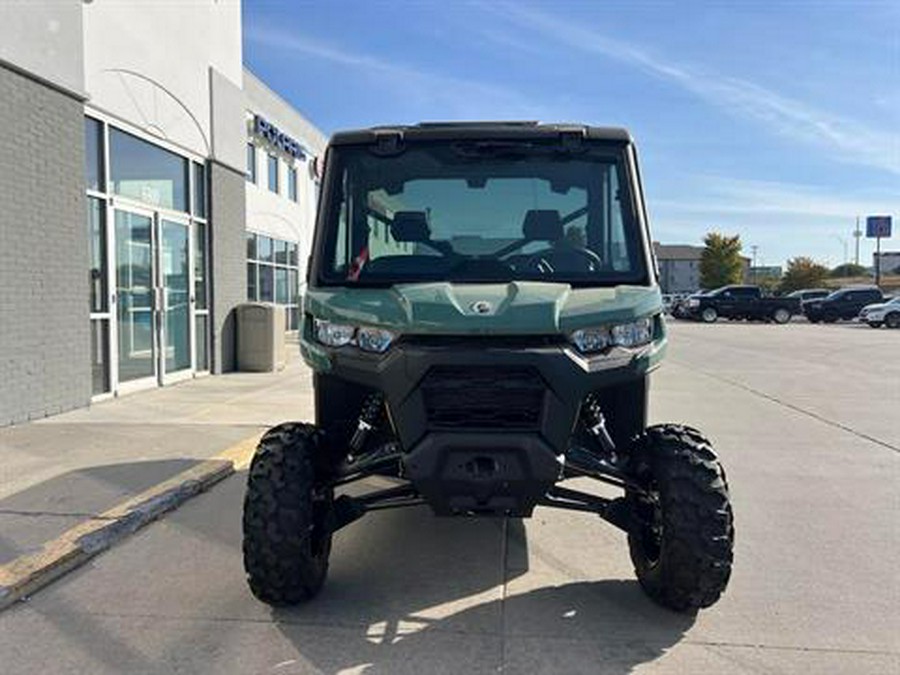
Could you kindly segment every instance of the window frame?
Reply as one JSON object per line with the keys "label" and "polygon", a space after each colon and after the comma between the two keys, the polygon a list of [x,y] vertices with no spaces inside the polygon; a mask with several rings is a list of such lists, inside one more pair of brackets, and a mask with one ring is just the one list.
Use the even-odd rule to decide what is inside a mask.
{"label": "window frame", "polygon": [[[273,304],[286,313],[286,331],[296,331],[299,327],[300,284],[303,279],[300,273],[299,256],[300,242],[285,239],[249,229],[245,231],[247,244],[245,253],[246,279],[246,297],[248,302],[261,302]],[[270,277],[272,281],[271,290],[271,300],[262,296],[263,285]],[[267,259],[263,257],[261,242],[268,241],[271,247],[271,257]],[[286,292],[279,293],[279,278],[286,284]],[[286,298],[287,302],[281,302],[280,299]]]}
{"label": "window frame", "polygon": [[[637,159],[630,144],[616,141],[597,141],[589,144],[589,149],[599,163],[605,162],[614,169],[609,174],[614,177],[616,197],[619,203],[622,232],[633,268],[627,273],[616,271],[617,278],[593,279],[567,279],[547,278],[546,283],[565,283],[575,288],[606,288],[622,285],[648,286],[657,280],[653,267],[650,239],[642,197],[642,190]],[[365,152],[372,147],[364,143],[343,145],[331,147],[326,152],[322,192],[318,203],[319,211],[308,276],[310,286],[321,288],[347,287],[360,288],[384,288],[400,283],[428,283],[434,280],[400,279],[373,279],[353,281],[338,277],[329,269],[338,250],[349,245],[349,241],[340,241],[340,237],[331,235],[330,229],[340,227],[339,223],[348,202],[361,199],[361,190],[342,199],[342,195],[348,192],[347,177],[348,156],[354,152]],[[607,238],[606,243],[610,252],[615,241],[608,236],[616,226],[611,218],[605,215],[606,220],[603,226]],[[409,143],[409,147],[437,145],[448,141],[423,140]],[[357,226],[352,223],[347,223],[346,240],[350,239]],[[466,284],[486,283],[481,280],[454,280],[454,283]],[[603,210],[610,211],[611,200]]]}

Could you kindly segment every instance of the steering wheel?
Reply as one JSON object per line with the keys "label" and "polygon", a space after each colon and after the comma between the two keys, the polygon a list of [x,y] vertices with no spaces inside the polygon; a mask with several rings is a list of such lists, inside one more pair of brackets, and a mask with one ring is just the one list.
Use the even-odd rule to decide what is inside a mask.
{"label": "steering wheel", "polygon": [[581,247],[568,246],[563,248],[553,248],[533,254],[526,262],[526,267],[533,269],[543,274],[550,274],[556,271],[557,265],[563,268],[572,267],[565,265],[558,265],[562,258],[568,257],[572,254],[581,259],[578,261],[580,269],[576,270],[591,272],[599,270],[603,264],[601,258],[592,250]]}

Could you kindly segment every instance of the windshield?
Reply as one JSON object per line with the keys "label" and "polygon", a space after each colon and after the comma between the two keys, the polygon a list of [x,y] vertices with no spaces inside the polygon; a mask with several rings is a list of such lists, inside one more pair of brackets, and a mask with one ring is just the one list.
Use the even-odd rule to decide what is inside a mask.
{"label": "windshield", "polygon": [[579,285],[605,285],[646,282],[647,274],[639,228],[635,217],[621,147],[599,146],[568,152],[557,144],[484,142],[418,143],[393,156],[378,156],[367,146],[336,146],[329,155],[332,195],[326,208],[321,239],[319,275],[324,284],[371,285],[421,281],[488,282],[522,280],[563,282]]}

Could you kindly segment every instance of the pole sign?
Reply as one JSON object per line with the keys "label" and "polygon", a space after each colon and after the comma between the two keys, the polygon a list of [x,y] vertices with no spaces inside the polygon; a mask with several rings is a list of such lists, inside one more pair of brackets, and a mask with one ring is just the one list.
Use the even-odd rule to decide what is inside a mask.
{"label": "pole sign", "polygon": [[298,159],[303,159],[305,155],[300,143],[279,129],[260,115],[254,115],[253,128],[254,134],[264,139],[287,154]]}
{"label": "pole sign", "polygon": [[866,238],[891,238],[892,221],[891,216],[868,216],[866,219]]}

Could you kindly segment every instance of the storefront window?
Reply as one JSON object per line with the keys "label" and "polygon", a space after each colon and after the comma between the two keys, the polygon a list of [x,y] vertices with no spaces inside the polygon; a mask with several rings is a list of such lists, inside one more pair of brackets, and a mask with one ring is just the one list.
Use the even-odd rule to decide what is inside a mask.
{"label": "storefront window", "polygon": [[259,272],[259,300],[263,302],[274,302],[274,268],[269,265],[260,265]]}
{"label": "storefront window", "polygon": [[284,307],[286,314],[286,330],[296,330],[298,326],[299,294],[298,243],[247,232],[247,297],[248,301],[272,302]]}
{"label": "storefront window", "polygon": [[207,253],[206,244],[206,224],[195,222],[194,227],[195,241],[194,270],[194,279],[195,305],[196,309],[206,309],[208,305],[206,270]]}
{"label": "storefront window", "polygon": [[209,370],[208,345],[208,333],[209,317],[206,315],[196,315],[195,320],[196,348],[196,370],[203,371]]}
{"label": "storefront window", "polygon": [[295,269],[290,269],[288,277],[288,304],[296,304],[298,299],[298,271]]}
{"label": "storefront window", "polygon": [[271,238],[260,235],[257,238],[257,256],[260,261],[267,262],[273,262],[273,242]]}
{"label": "storefront window", "polygon": [[294,167],[288,167],[288,196],[291,201],[296,202],[298,201],[297,194],[297,169]]}
{"label": "storefront window", "polygon": [[247,297],[248,301],[258,301],[258,264],[251,262],[247,262]]}
{"label": "storefront window", "polygon": [[188,211],[187,193],[188,175],[188,164],[187,160],[148,142],[114,128],[110,128],[110,155],[112,191],[116,194],[160,207],[181,211]]}
{"label": "storefront window", "polygon": [[195,216],[202,218],[206,218],[206,169],[204,165],[193,162],[194,180],[193,205],[193,211]]}
{"label": "storefront window", "polygon": [[103,130],[102,123],[89,117],[85,117],[85,176],[87,190],[104,191],[103,170]]}
{"label": "storefront window", "polygon": [[274,240],[274,262],[278,264],[286,265],[288,261],[288,249],[289,243],[282,240]]}
{"label": "storefront window", "polygon": [[275,193],[279,193],[279,177],[278,166],[279,164],[277,156],[270,154],[268,157],[268,189]]}
{"label": "storefront window", "polygon": [[247,161],[246,178],[248,182],[256,184],[257,180],[256,153],[256,147],[251,143],[247,143]]}
{"label": "storefront window", "polygon": [[87,219],[90,255],[89,284],[90,312],[107,312],[107,269],[105,213],[102,200],[89,197],[87,201]]}
{"label": "storefront window", "polygon": [[110,391],[109,331],[109,320],[99,319],[90,321],[91,335],[91,361],[92,395],[98,395]]}
{"label": "storefront window", "polygon": [[247,248],[247,259],[257,259],[257,244],[256,235],[251,232],[247,232],[246,236]]}
{"label": "storefront window", "polygon": [[275,270],[275,287],[276,291],[275,298],[275,302],[279,304],[288,304],[289,300],[288,287],[288,271],[286,268],[278,267]]}

